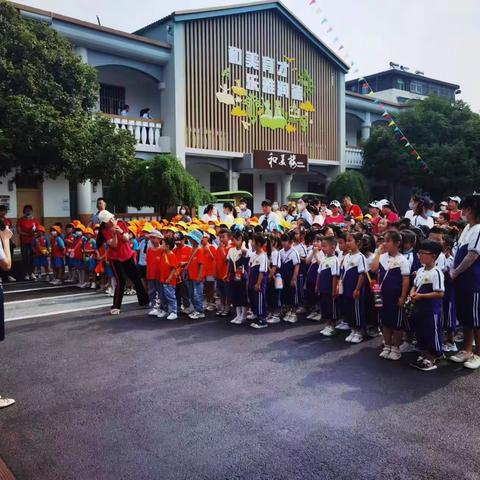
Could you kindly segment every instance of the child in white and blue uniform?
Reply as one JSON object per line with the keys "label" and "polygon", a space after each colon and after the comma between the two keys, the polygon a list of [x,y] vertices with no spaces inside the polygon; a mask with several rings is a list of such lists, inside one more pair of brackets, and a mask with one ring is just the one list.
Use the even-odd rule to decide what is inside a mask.
{"label": "child in white and blue uniform", "polygon": [[268,325],[265,319],[267,313],[266,296],[266,291],[268,268],[268,259],[267,254],[262,250],[266,242],[265,237],[260,234],[255,234],[252,240],[252,250],[249,255],[248,289],[248,293],[252,315],[247,318],[253,321],[249,324],[253,328],[259,329],[267,327]]}
{"label": "child in white and blue uniform", "polygon": [[366,327],[365,304],[365,291],[364,286],[365,280],[365,276],[367,269],[365,257],[359,250],[362,240],[362,234],[358,232],[347,234],[346,246],[349,252],[343,260],[341,280],[343,285],[343,307],[345,320],[350,326],[352,330],[350,334],[346,337],[345,341],[352,343],[359,343],[363,341]]}
{"label": "child in white and blue uniform", "polygon": [[293,246],[293,239],[291,235],[287,234],[283,234],[281,238],[282,242],[282,249],[280,252],[280,272],[283,280],[282,301],[282,305],[285,310],[285,314],[283,320],[290,323],[296,323],[298,319],[295,310],[298,305],[297,281],[300,265],[300,258],[297,251]]}
{"label": "child in white and blue uniform", "polygon": [[443,272],[434,264],[441,252],[440,244],[431,240],[426,240],[421,243],[419,252],[420,260],[424,266],[418,270],[410,295],[413,305],[412,320],[414,324],[417,338],[417,347],[421,354],[411,366],[423,371],[428,371],[436,369],[438,360],[442,354],[442,299],[445,290]]}

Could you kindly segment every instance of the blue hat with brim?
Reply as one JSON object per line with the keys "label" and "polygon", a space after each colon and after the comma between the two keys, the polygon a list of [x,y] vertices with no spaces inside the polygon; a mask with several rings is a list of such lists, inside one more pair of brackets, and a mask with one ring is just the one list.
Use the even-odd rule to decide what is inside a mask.
{"label": "blue hat with brim", "polygon": [[187,238],[189,238],[193,240],[198,244],[199,244],[202,242],[203,234],[198,230],[192,230],[187,236]]}

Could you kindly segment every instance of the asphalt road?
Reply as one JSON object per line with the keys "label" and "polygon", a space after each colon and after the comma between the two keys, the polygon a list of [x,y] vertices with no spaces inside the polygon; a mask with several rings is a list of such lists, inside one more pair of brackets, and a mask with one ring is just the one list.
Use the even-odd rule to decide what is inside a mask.
{"label": "asphalt road", "polygon": [[378,359],[379,338],[353,347],[339,339],[320,338],[318,324],[303,322],[296,325],[280,325],[259,331],[211,318],[201,321],[182,320],[170,322],[149,318],[129,304],[120,317],[112,318],[100,310],[53,317],[9,322],[6,341],[0,344],[0,393],[14,396],[18,404],[0,411],[0,455],[19,480],[228,479],[429,479],[480,479],[479,372],[472,372],[447,363],[432,374],[411,370],[406,359],[396,363]]}

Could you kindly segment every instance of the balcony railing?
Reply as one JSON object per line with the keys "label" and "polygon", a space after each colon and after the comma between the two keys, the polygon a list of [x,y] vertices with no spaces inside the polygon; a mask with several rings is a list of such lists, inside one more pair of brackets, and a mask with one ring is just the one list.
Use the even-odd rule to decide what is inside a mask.
{"label": "balcony railing", "polygon": [[347,146],[345,149],[345,160],[346,168],[355,169],[360,169],[363,165],[364,160],[363,159],[363,149],[359,147],[353,147]]}
{"label": "balcony railing", "polygon": [[161,121],[153,119],[147,119],[107,114],[111,119],[111,120],[119,129],[123,128],[129,130],[136,139],[136,151],[159,153],[165,153],[170,151],[170,141],[169,137],[161,137],[162,124]]}

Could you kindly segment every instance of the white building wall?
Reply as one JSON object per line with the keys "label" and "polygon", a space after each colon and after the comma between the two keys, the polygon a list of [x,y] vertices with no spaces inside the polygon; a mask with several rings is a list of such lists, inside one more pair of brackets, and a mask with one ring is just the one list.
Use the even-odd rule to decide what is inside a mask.
{"label": "white building wall", "polygon": [[215,170],[211,167],[207,165],[203,164],[196,164],[193,162],[189,162],[187,166],[188,171],[202,186],[208,190],[210,190],[210,172]]}
{"label": "white building wall", "polygon": [[409,91],[397,89],[392,88],[387,90],[375,92],[374,98],[375,97],[382,100],[391,102],[398,103],[398,97],[401,97],[411,99],[415,99],[422,100],[426,98],[426,96],[417,94]]}
{"label": "white building wall", "polygon": [[69,182],[63,176],[55,179],[46,178],[43,182],[43,209],[44,217],[70,217],[70,201]]}
{"label": "white building wall", "polygon": [[0,177],[0,196],[5,197],[9,197],[7,200],[9,204],[9,209],[7,214],[7,218],[14,219],[18,217],[17,210],[16,187],[15,182],[11,182],[12,191],[9,191],[8,183],[15,177],[13,171],[12,173],[3,177]]}

